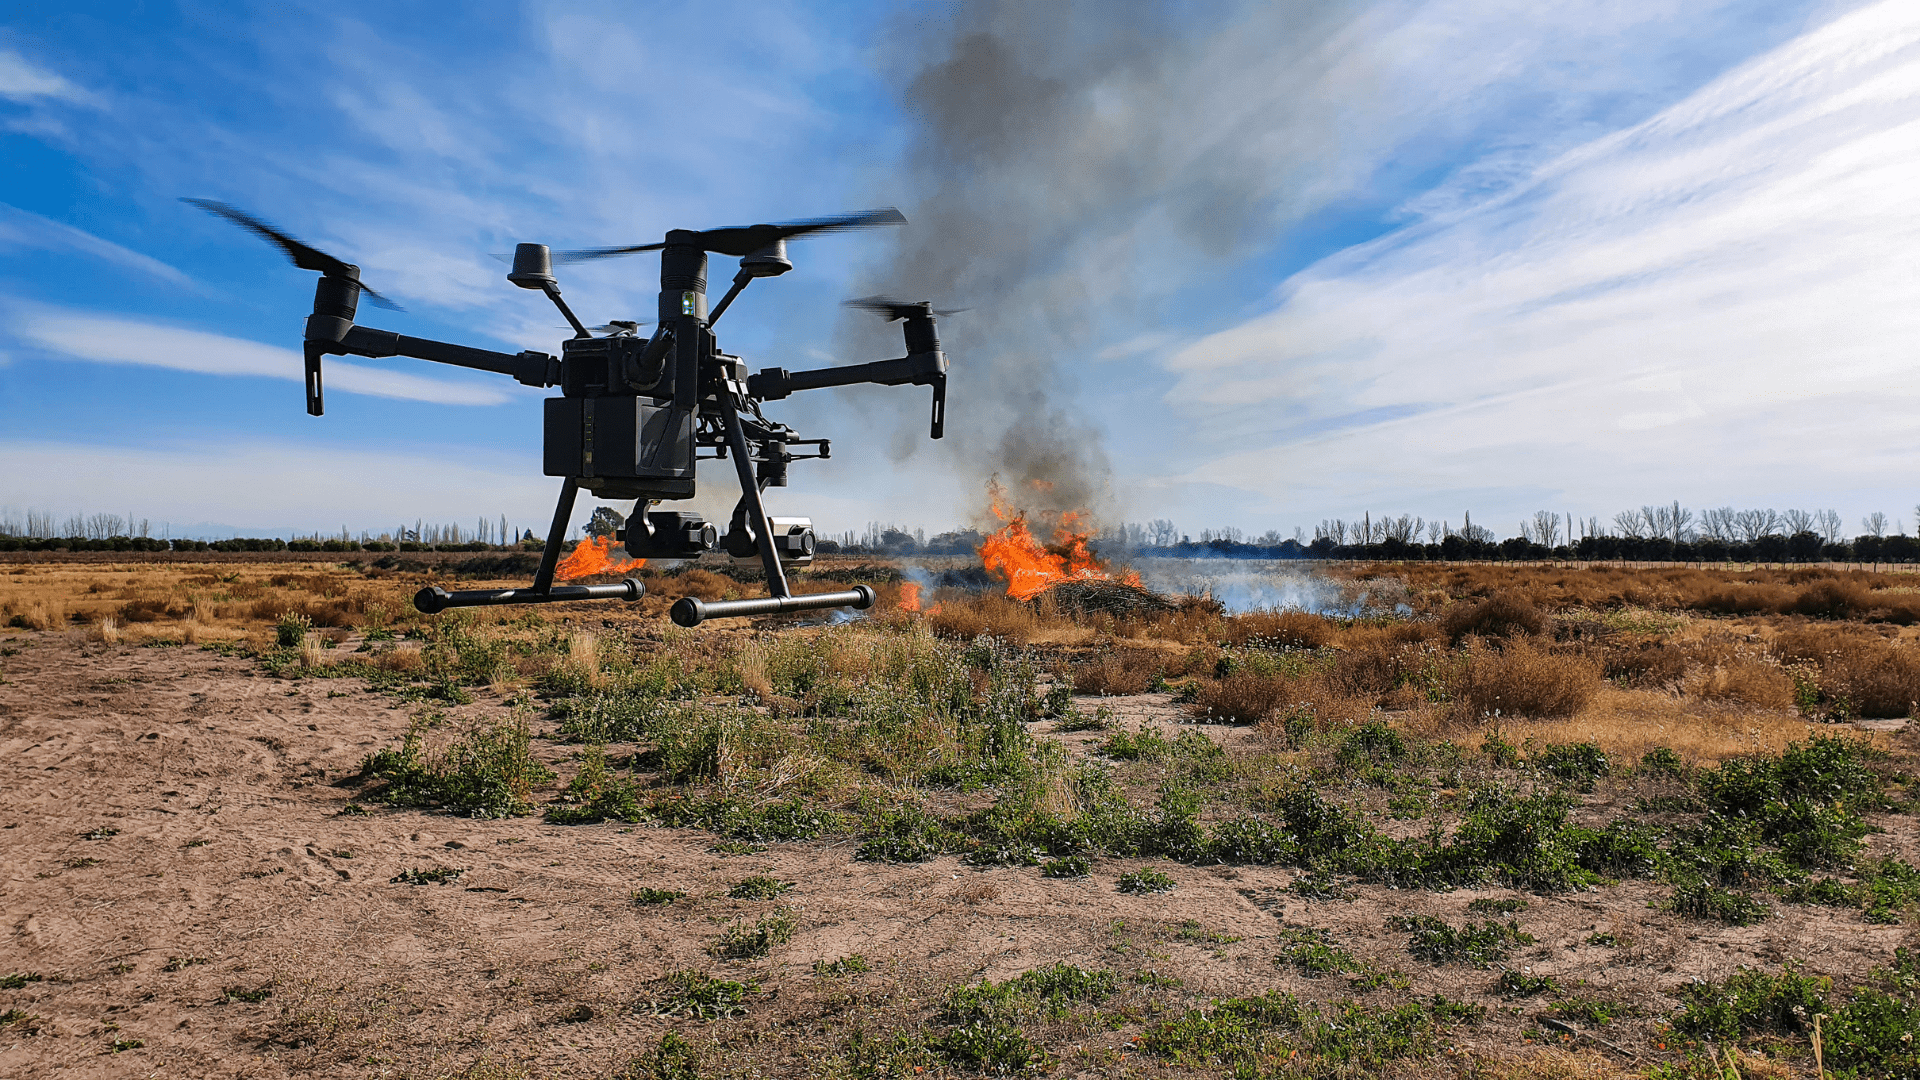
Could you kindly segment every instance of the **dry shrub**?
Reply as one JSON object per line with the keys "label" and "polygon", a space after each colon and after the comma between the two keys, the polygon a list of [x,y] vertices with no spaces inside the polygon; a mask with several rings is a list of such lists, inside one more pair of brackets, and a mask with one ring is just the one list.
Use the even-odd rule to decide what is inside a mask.
{"label": "dry shrub", "polygon": [[689,568],[674,577],[665,580],[674,596],[694,596],[705,601],[714,601],[726,598],[729,593],[737,595],[742,592],[741,584],[728,577],[698,568]]}
{"label": "dry shrub", "polygon": [[1815,624],[1792,628],[1779,635],[1771,645],[1774,652],[1783,662],[1805,664],[1817,669],[1820,688],[1828,697],[1856,715],[1868,718],[1908,717],[1920,699],[1920,648],[1887,640],[1868,630]]}
{"label": "dry shrub", "polygon": [[409,648],[391,650],[375,654],[373,665],[383,670],[400,674],[416,674],[424,670],[424,662],[420,650]]}
{"label": "dry shrub", "polygon": [[1793,709],[1796,703],[1794,681],[1778,666],[1754,657],[1736,656],[1723,662],[1698,668],[1683,683],[1683,692],[1702,700],[1734,702],[1769,709]]}
{"label": "dry shrub", "polygon": [[167,619],[177,619],[186,613],[186,607],[164,598],[144,598],[131,601],[121,608],[119,616],[125,623],[146,623]]}
{"label": "dry shrub", "polygon": [[1327,676],[1330,685],[1343,695],[1379,701],[1383,696],[1416,681],[1432,659],[1427,646],[1438,634],[1432,623],[1405,622],[1379,627],[1354,628],[1347,632],[1344,647]]}
{"label": "dry shrub", "polygon": [[1216,721],[1257,724],[1269,719],[1276,709],[1292,697],[1290,682],[1284,679],[1248,673],[1240,673],[1200,685],[1194,708],[1197,712]]}
{"label": "dry shrub", "polygon": [[1074,666],[1071,675],[1075,692],[1112,696],[1132,695],[1146,692],[1162,674],[1164,657],[1157,652],[1141,649],[1118,649],[1100,655],[1090,662]]}
{"label": "dry shrub", "polygon": [[1502,590],[1475,604],[1458,606],[1448,611],[1441,621],[1441,629],[1451,641],[1457,642],[1469,634],[1487,637],[1519,637],[1539,634],[1547,627],[1546,616],[1525,596],[1512,590]]}
{"label": "dry shrub", "polygon": [[121,623],[113,616],[109,615],[103,617],[89,628],[88,634],[89,638],[109,645],[118,643],[121,639]]}
{"label": "dry shrub", "polygon": [[943,602],[938,612],[927,615],[927,623],[939,636],[969,640],[980,635],[996,637],[1014,643],[1025,643],[1038,628],[1041,614],[1032,606],[995,594],[982,594]]}
{"label": "dry shrub", "polygon": [[308,632],[302,638],[299,648],[299,664],[302,668],[317,669],[327,666],[327,654],[322,646],[323,638],[319,633]]}
{"label": "dry shrub", "polygon": [[1279,647],[1312,649],[1324,647],[1334,641],[1337,629],[1331,621],[1321,616],[1298,610],[1286,610],[1274,612],[1253,612],[1224,619],[1220,639],[1223,643],[1235,645],[1254,643],[1264,647]]}
{"label": "dry shrub", "polygon": [[1875,593],[1864,583],[1853,580],[1828,579],[1817,582],[1802,590],[1784,610],[1790,613],[1835,620],[1867,620],[1909,625],[1920,620],[1920,601],[1909,595]]}
{"label": "dry shrub", "polygon": [[1663,687],[1679,682],[1686,674],[1693,661],[1687,650],[1667,642],[1642,642],[1637,644],[1607,650],[1602,653],[1604,677],[1632,686]]}
{"label": "dry shrub", "polygon": [[275,622],[285,613],[305,616],[313,627],[353,627],[365,610],[365,599],[358,597],[336,597],[338,598],[292,602],[285,599],[263,598],[243,607],[252,619],[264,622]]}
{"label": "dry shrub", "polygon": [[66,622],[64,605],[56,603],[37,602],[27,606],[12,618],[15,623],[25,628],[35,630],[50,630]]}
{"label": "dry shrub", "polygon": [[1583,655],[1553,652],[1523,641],[1516,641],[1499,650],[1476,648],[1468,652],[1467,663],[1454,674],[1453,698],[1471,717],[1502,716],[1564,718],[1575,714],[1590,701],[1602,682],[1598,665]]}

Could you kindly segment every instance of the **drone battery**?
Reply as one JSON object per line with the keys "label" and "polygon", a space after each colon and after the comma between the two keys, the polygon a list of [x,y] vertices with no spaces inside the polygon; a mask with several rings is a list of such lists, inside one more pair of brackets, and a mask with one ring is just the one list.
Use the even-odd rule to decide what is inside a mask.
{"label": "drone battery", "polygon": [[545,400],[544,474],[575,477],[581,486],[604,498],[683,498],[692,495],[695,472],[692,415],[649,403],[647,399],[626,396],[554,397]]}

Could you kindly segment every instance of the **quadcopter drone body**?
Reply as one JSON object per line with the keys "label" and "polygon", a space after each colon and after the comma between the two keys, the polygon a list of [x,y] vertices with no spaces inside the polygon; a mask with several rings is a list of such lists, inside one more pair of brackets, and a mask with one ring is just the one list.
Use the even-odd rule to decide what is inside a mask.
{"label": "quadcopter drone body", "polygon": [[[932,387],[931,438],[943,437],[947,364],[935,330],[935,312],[929,303],[906,303],[877,296],[848,303],[902,322],[908,355],[876,363],[794,372],[772,367],[750,375],[741,359],[721,352],[711,328],[750,282],[791,271],[786,241],[809,233],[897,224],[905,219],[891,209],[774,225],[668,232],[662,243],[555,253],[539,244],[518,244],[508,281],[547,294],[576,332],[556,356],[534,351],[509,354],[398,334],[356,324],[360,297],[393,309],[396,305],[360,282],[358,268],[317,251],[229,205],[187,199],[278,244],[300,268],[321,272],[304,340],[307,411],[323,415],[322,358],[327,355],[403,356],[509,375],[525,385],[562,390],[544,402],[543,472],[563,482],[541,562],[530,589],[457,590],[422,589],[414,604],[428,614],[454,607],[614,598],[638,601],[644,589],[637,579],[609,585],[555,586],[553,575],[578,492],[584,489],[603,500],[636,500],[617,537],[633,557],[689,559],[720,547],[738,560],[759,560],[771,595],[762,599],[710,602],[687,596],[673,606],[670,617],[685,627],[713,618],[834,607],[870,608],[875,592],[864,584],[844,592],[793,596],[784,571],[811,562],[815,540],[808,519],[768,517],[761,495],[766,487],[785,487],[790,461],[830,456],[829,439],[808,439],[763,415],[760,404],[803,390],[864,383]],[[655,250],[661,253],[658,323],[651,337],[641,338],[635,322],[609,322],[597,337],[567,308],[551,266]],[[654,504],[692,498],[696,487],[696,461],[732,458],[742,493],[724,536],[694,513],[650,510]],[[739,257],[740,268],[724,298],[709,311],[706,279],[709,253]]]}

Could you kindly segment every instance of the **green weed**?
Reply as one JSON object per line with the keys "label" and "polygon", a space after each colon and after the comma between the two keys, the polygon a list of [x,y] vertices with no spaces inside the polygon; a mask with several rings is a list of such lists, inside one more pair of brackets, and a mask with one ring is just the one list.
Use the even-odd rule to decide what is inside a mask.
{"label": "green weed", "polygon": [[593,743],[579,754],[580,768],[557,803],[549,806],[544,817],[551,823],[565,825],[597,823],[611,818],[631,823],[640,821],[643,815],[637,800],[637,787],[631,779],[618,777],[609,767],[603,747]]}
{"label": "green weed", "polygon": [[1121,892],[1139,894],[1166,892],[1175,889],[1175,882],[1171,877],[1162,872],[1148,868],[1122,874],[1118,880],[1118,887]]}
{"label": "green weed", "polygon": [[1280,952],[1273,962],[1277,965],[1290,965],[1304,975],[1311,978],[1337,973],[1362,971],[1363,965],[1351,953],[1335,944],[1326,930],[1314,928],[1289,928],[1284,928],[1276,936],[1280,944]]}
{"label": "green weed", "polygon": [[838,977],[866,973],[872,969],[863,954],[856,953],[833,961],[817,960],[812,967],[813,974],[820,977]]}
{"label": "green weed", "polygon": [[985,1073],[1008,1075],[1043,1071],[1049,1060],[1045,1050],[1026,1036],[1019,1028],[1009,1024],[980,1021],[964,1024],[930,1041],[928,1046],[949,1060]]}
{"label": "green weed", "polygon": [[729,925],[718,940],[708,949],[712,954],[723,959],[736,960],[765,958],[774,947],[789,942],[796,928],[796,922],[788,912],[781,910],[759,920],[750,927],[738,922]]}
{"label": "green weed", "polygon": [[1086,857],[1076,855],[1047,861],[1041,867],[1043,876],[1050,878],[1072,879],[1087,877],[1090,871],[1090,863]]}
{"label": "green weed", "polygon": [[638,906],[655,906],[668,905],[687,896],[685,892],[650,888],[640,888],[630,892],[630,902]]}
{"label": "green weed", "polygon": [[713,1020],[744,1015],[747,1011],[747,999],[760,992],[759,983],[721,980],[694,969],[686,969],[664,976],[664,990],[647,1004],[646,1009],[654,1016],[687,1016],[703,1020]]}
{"label": "green weed", "polygon": [[1538,976],[1509,970],[1502,973],[1497,985],[1498,989],[1504,994],[1511,997],[1523,997],[1536,995],[1542,993],[1557,993],[1559,988],[1556,980],[1550,976]]}
{"label": "green weed", "polygon": [[427,752],[425,735],[434,718],[431,713],[417,714],[400,748],[380,750],[363,761],[361,774],[379,783],[372,796],[397,805],[425,806],[475,817],[505,817],[530,813],[532,787],[552,780],[552,773],[531,756],[530,737],[524,715],[517,709],[511,718],[476,723],[462,737],[437,754]]}
{"label": "green weed", "polygon": [[756,875],[743,880],[730,888],[728,896],[735,899],[758,900],[771,900],[793,887],[793,883],[780,881],[764,875]]}
{"label": "green weed", "polygon": [[1735,925],[1749,925],[1763,921],[1771,915],[1771,909],[1764,901],[1748,893],[1722,888],[1702,878],[1681,883],[1668,898],[1660,904],[1662,910],[1693,918],[1713,919]]}
{"label": "green weed", "polygon": [[1534,943],[1533,937],[1519,930],[1515,922],[1504,925],[1490,921],[1478,924],[1469,921],[1456,928],[1434,916],[1391,916],[1387,921],[1388,928],[1411,933],[1407,948],[1414,957],[1435,965],[1443,965],[1456,962],[1468,962],[1484,968],[1494,961],[1505,959],[1513,946]]}

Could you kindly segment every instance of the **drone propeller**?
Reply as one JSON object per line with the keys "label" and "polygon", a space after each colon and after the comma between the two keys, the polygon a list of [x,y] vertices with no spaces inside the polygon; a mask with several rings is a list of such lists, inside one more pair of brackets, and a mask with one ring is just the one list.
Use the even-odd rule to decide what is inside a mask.
{"label": "drone propeller", "polygon": [[931,301],[909,302],[886,296],[873,296],[843,301],[844,305],[868,311],[880,316],[889,322],[917,317],[937,316],[944,317],[970,310],[966,308],[941,310],[931,309]]}
{"label": "drone propeller", "polygon": [[[217,201],[182,197],[182,201],[224,218],[260,236],[281,248],[298,268],[318,272],[326,276],[345,278],[358,282],[358,267],[310,247],[235,207]],[[405,310],[362,282],[359,289],[377,305],[396,311]]]}
{"label": "drone propeller", "polygon": [[[783,223],[713,229],[695,233],[698,245],[704,250],[712,253],[743,258],[779,242],[812,233],[876,227],[903,223],[907,219],[896,209],[890,207],[879,209]],[[595,248],[553,253],[554,263],[574,263],[662,249],[668,245],[664,242],[624,247]]]}
{"label": "drone propeller", "polygon": [[[611,320],[607,323],[585,328],[591,332],[610,335],[623,332],[633,333],[641,326],[652,325],[651,320]],[[571,327],[555,327],[559,329],[571,329]]]}

